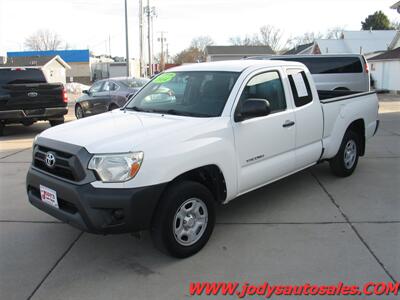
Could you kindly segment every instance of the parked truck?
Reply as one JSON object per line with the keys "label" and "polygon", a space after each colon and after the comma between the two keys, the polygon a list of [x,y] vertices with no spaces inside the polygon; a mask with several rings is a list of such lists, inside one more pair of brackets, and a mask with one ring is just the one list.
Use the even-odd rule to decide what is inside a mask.
{"label": "parked truck", "polygon": [[33,161],[27,175],[26,186],[30,202],[43,211],[84,231],[100,234],[109,234],[133,232],[150,229],[156,247],[176,257],[185,257],[195,254],[206,244],[213,230],[216,218],[215,205],[227,203],[241,195],[321,162],[328,161],[334,174],[344,177],[353,174],[360,156],[364,155],[367,140],[375,134],[378,128],[378,99],[374,92],[355,93],[351,92],[317,91],[309,71],[303,64],[295,62],[241,60],[187,65],[168,70],[156,77],[137,93],[123,108],[100,115],[72,122],[46,130],[37,137],[33,146]]}
{"label": "parked truck", "polygon": [[3,131],[6,124],[20,123],[26,126],[32,125],[35,121],[48,120],[51,126],[62,124],[64,121],[64,115],[68,113],[67,104],[68,100],[66,92],[62,83],[48,83],[42,70],[38,68],[28,67],[0,67],[0,136],[3,135]]}

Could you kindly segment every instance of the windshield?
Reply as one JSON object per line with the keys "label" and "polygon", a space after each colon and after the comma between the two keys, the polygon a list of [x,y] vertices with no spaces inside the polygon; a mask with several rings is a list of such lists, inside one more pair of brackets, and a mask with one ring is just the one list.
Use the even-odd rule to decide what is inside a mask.
{"label": "windshield", "polygon": [[138,111],[171,114],[197,117],[213,117],[220,116],[231,91],[240,73],[236,72],[196,71],[190,72],[170,72],[164,73],[156,77],[133,97],[125,108]]}

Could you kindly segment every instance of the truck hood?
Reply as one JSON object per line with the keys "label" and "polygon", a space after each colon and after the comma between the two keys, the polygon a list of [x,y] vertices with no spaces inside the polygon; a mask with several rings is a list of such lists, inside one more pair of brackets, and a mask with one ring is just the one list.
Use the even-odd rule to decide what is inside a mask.
{"label": "truck hood", "polygon": [[[110,112],[82,119],[47,129],[38,136],[85,147],[91,153],[107,153],[124,152],[144,150],[146,146],[165,143],[166,141],[170,142],[179,142],[172,139],[184,139],[190,137],[189,133],[196,127],[204,128],[205,123],[211,122],[212,118],[197,118],[178,116],[136,112],[128,111],[115,110]],[[188,133],[182,135],[182,132]]]}

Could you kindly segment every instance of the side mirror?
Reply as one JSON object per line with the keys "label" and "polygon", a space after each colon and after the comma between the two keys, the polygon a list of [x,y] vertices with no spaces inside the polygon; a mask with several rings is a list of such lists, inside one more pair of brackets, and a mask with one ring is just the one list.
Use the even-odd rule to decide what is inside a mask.
{"label": "side mirror", "polygon": [[250,98],[245,100],[240,111],[236,112],[235,116],[235,120],[236,122],[245,121],[243,120],[259,117],[266,116],[271,113],[270,105],[269,101],[265,99]]}
{"label": "side mirror", "polygon": [[82,93],[85,94],[89,95],[90,93],[90,91],[88,90],[83,90]]}

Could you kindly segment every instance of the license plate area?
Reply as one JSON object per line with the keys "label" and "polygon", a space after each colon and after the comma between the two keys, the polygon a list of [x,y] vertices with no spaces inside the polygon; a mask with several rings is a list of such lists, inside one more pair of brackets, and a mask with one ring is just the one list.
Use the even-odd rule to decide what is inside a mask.
{"label": "license plate area", "polygon": [[40,186],[40,192],[41,200],[46,203],[56,208],[59,208],[58,200],[57,199],[57,192],[45,186],[41,185]]}

